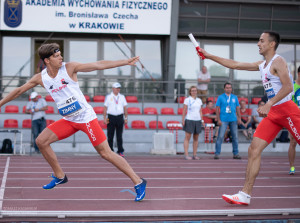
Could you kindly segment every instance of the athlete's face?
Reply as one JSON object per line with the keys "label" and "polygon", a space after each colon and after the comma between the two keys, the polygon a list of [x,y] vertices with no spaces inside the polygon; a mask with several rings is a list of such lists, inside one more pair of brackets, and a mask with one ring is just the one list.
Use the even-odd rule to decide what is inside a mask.
{"label": "athlete's face", "polygon": [[192,88],[190,91],[190,95],[194,98],[198,97],[197,96],[197,88]]}
{"label": "athlete's face", "polygon": [[270,41],[269,34],[267,33],[262,33],[258,42],[259,52],[262,56],[263,55],[272,47],[275,42],[274,41]]}
{"label": "athlete's face", "polygon": [[47,60],[51,66],[57,67],[61,67],[62,65],[63,58],[60,51],[59,51],[55,53],[48,58],[45,59],[45,61]]}

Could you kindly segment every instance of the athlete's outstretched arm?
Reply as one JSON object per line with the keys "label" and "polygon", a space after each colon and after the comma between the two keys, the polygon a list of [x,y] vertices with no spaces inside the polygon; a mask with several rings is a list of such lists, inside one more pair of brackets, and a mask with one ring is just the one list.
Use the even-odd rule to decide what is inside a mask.
{"label": "athlete's outstretched arm", "polygon": [[243,70],[254,71],[258,71],[259,69],[259,64],[260,64],[264,61],[259,61],[252,63],[240,62],[233,60],[220,57],[217,56],[209,53],[204,50],[205,49],[200,49],[200,50],[206,58],[214,61],[228,68],[232,69]]}
{"label": "athlete's outstretched arm", "polygon": [[2,107],[2,106],[10,101],[11,101],[18,97],[28,90],[31,89],[39,84],[43,86],[42,84],[41,77],[41,73],[37,73],[39,74],[34,75],[28,82],[21,86],[15,89],[11,92],[5,97],[0,101],[0,107]]}
{"label": "athlete's outstretched arm", "polygon": [[89,72],[97,70],[101,70],[113,68],[122,66],[129,65],[135,66],[135,63],[139,60],[139,56],[138,56],[136,57],[135,57],[123,60],[109,61],[103,60],[91,63],[87,63],[83,64],[79,63],[74,63],[74,69],[73,73],[82,72]]}

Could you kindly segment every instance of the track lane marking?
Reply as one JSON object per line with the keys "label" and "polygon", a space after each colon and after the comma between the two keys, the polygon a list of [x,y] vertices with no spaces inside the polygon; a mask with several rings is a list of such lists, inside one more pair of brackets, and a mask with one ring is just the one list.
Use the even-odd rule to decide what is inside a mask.
{"label": "track lane marking", "polygon": [[10,157],[8,157],[6,161],[6,164],[2,180],[0,191],[0,213],[2,210],[4,197],[5,187],[7,179],[9,165],[10,161]]}

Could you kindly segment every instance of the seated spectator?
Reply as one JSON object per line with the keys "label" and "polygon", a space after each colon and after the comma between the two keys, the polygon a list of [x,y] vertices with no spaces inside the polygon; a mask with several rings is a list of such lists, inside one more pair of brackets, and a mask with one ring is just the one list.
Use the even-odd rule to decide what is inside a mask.
{"label": "seated spectator", "polygon": [[252,125],[251,121],[252,109],[248,109],[247,110],[246,105],[247,107],[246,102],[245,100],[241,100],[240,103],[240,108],[241,118],[242,124],[239,124],[238,127],[239,129],[243,129],[243,131],[242,131],[245,137],[249,140],[252,138]]}
{"label": "seated spectator", "polygon": [[206,103],[206,107],[202,109],[203,119],[205,124],[212,123],[216,124],[215,125],[215,133],[213,138],[215,139],[218,135],[218,132],[219,126],[217,126],[217,122],[216,109],[214,108],[214,104],[211,100],[207,100]]}
{"label": "seated spectator", "polygon": [[[252,126],[255,130],[256,129],[259,123],[262,121],[263,117],[259,117],[257,110],[258,109],[253,109],[252,112],[252,120],[253,118]],[[265,103],[263,100],[262,101],[261,99],[258,103],[258,107],[260,107],[266,104]]]}

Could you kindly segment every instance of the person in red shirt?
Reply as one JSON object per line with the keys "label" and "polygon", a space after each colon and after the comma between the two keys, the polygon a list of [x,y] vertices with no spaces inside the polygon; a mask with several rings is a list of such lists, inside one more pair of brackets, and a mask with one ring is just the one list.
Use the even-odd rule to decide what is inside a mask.
{"label": "person in red shirt", "polygon": [[241,119],[242,123],[238,125],[239,130],[240,129],[243,129],[243,133],[245,137],[249,140],[252,138],[252,121],[251,123],[252,117],[252,109],[248,109],[245,100],[241,100],[240,103],[240,107]]}
{"label": "person in red shirt", "polygon": [[203,119],[205,124],[212,123],[216,124],[215,125],[215,132],[214,137],[215,139],[218,135],[218,132],[219,126],[217,126],[217,122],[216,109],[214,108],[214,104],[211,100],[207,100],[206,103],[206,107],[202,109]]}

